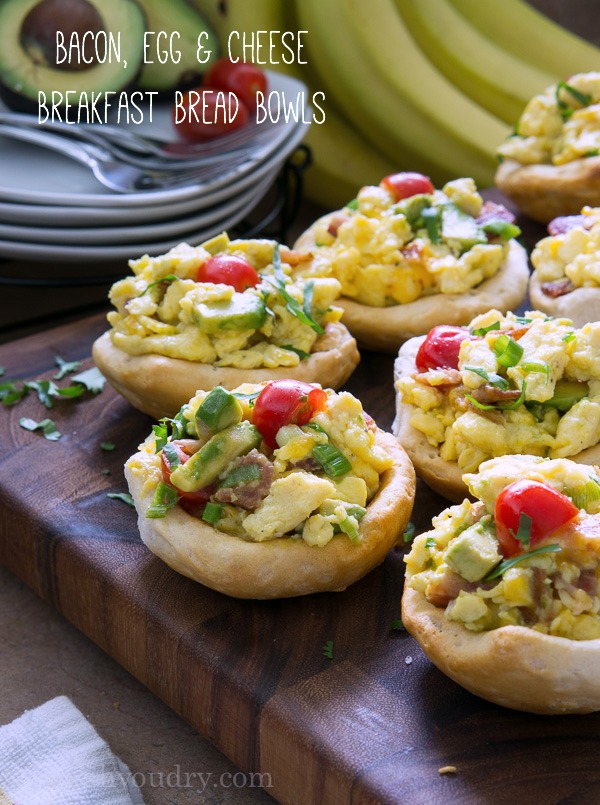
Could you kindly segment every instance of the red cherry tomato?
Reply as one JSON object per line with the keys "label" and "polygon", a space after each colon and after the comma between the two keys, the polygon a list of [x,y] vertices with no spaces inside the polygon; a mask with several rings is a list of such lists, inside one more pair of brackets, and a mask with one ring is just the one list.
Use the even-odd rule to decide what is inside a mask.
{"label": "red cherry tomato", "polygon": [[292,424],[305,425],[317,413],[326,407],[327,395],[325,391],[302,381],[290,380],[285,379],[271,382],[263,388],[256,400],[253,410],[252,419],[253,423],[261,433],[266,444],[273,449],[277,448],[276,435],[280,428],[285,425]]}
{"label": "red cherry tomato", "polygon": [[417,194],[430,194],[434,192],[434,187],[430,179],[426,176],[422,174],[414,172],[401,172],[384,177],[379,184],[391,193],[395,201],[399,201]]}
{"label": "red cherry tomato", "polygon": [[[208,501],[214,490],[214,485],[209,486],[192,492],[184,492],[178,489],[170,480],[172,469],[168,458],[163,449],[160,454],[163,479],[164,482],[178,491],[179,497],[179,505],[191,513],[197,516],[201,516],[204,506]],[[182,447],[178,441],[170,442],[178,454],[180,464],[184,463],[191,457]]]}
{"label": "red cherry tomato", "polygon": [[267,77],[263,70],[253,64],[241,61],[233,62],[228,57],[222,57],[215,62],[206,73],[202,81],[206,85],[233,92],[242,100],[250,112],[255,113],[257,106],[257,92],[267,93]]}
{"label": "red cherry tomato", "polygon": [[225,284],[231,286],[238,292],[242,292],[247,288],[256,286],[260,281],[260,276],[249,262],[242,258],[234,255],[219,254],[209,258],[199,267],[196,277],[196,282],[208,282],[216,284]]}
{"label": "red cherry tomato", "polygon": [[190,141],[206,141],[230,133],[247,125],[250,117],[248,109],[244,102],[234,93],[211,87],[203,87],[190,90],[184,94],[180,105],[176,104],[173,108],[173,123],[179,135]]}
{"label": "red cherry tomato", "polygon": [[416,357],[416,367],[421,373],[430,369],[447,368],[458,368],[460,346],[464,340],[473,338],[468,329],[461,327],[441,325],[432,328],[419,348]]}
{"label": "red cherry tomato", "polygon": [[[494,514],[497,536],[505,556],[510,557],[530,549],[557,529],[567,523],[578,514],[579,510],[569,498],[547,485],[533,480],[521,480],[512,483],[503,489],[496,499]],[[521,514],[527,515],[531,520],[529,546],[525,546],[514,537],[518,531]]]}

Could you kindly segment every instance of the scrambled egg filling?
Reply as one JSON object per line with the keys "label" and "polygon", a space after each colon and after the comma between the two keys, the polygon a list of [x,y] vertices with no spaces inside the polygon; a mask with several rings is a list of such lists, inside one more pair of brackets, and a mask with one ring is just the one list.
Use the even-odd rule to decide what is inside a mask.
{"label": "scrambled egg filling", "polygon": [[[425,435],[430,444],[439,449],[441,457],[447,461],[457,461],[462,471],[473,472],[484,460],[507,454],[526,453],[543,457],[559,458],[571,456],[600,442],[600,322],[589,323],[577,330],[569,319],[552,319],[535,310],[521,318],[510,312],[505,316],[496,310],[491,310],[471,321],[469,337],[460,346],[458,370],[431,370],[401,377],[396,382],[403,401],[414,407],[409,423]],[[505,353],[500,338],[509,344]]]}
{"label": "scrambled egg filling", "polygon": [[[481,502],[471,503],[466,499],[462,504],[450,507],[432,520],[433,529],[415,538],[411,551],[406,557],[408,586],[423,593],[429,602],[445,608],[445,617],[461,624],[470,631],[479,632],[507,625],[525,626],[546,634],[581,640],[600,638],[600,529],[597,515],[600,510],[600,479],[595,468],[583,466],[564,459],[549,459],[523,455],[498,458],[483,463],[478,474],[464,476],[470,491]],[[546,484],[570,498],[580,511],[573,520],[544,537],[533,549],[504,562],[494,519],[494,503],[501,491],[510,484],[523,478]]]}
{"label": "scrambled egg filling", "polygon": [[[328,323],[340,321],[342,310],[332,305],[340,292],[340,284],[335,278],[292,279],[288,250],[281,249],[281,271],[276,278],[273,265],[275,242],[270,240],[230,240],[225,233],[199,246],[179,245],[160,257],[145,256],[129,263],[134,274],[114,284],[110,292],[110,300],[116,309],[108,314],[112,342],[130,355],[157,354],[202,363],[246,369],[265,367],[295,366],[309,354]],[[243,257],[260,275],[260,283],[239,293],[230,285],[196,281],[198,270],[206,260],[218,253]]]}
{"label": "scrambled egg filling", "polygon": [[463,294],[497,273],[506,256],[508,240],[500,236],[489,235],[477,219],[481,212],[483,202],[472,179],[464,178],[447,183],[442,190],[396,201],[384,186],[365,186],[359,192],[355,203],[343,210],[332,223],[320,222],[315,231],[316,246],[313,250],[311,263],[298,267],[299,275],[315,277],[333,277],[341,282],[341,294],[366,305],[378,307],[408,303],[428,294]]}
{"label": "scrambled egg filling", "polygon": [[[393,465],[392,457],[376,444],[372,419],[367,423],[360,401],[347,392],[336,393],[328,389],[324,407],[302,426],[294,424],[283,426],[277,432],[277,447],[272,451],[264,441],[252,450],[246,445],[243,452],[219,468],[218,476],[206,487],[206,496],[200,492],[201,503],[191,504],[184,493],[179,500],[175,494],[172,505],[179,502],[193,515],[206,520],[207,505],[214,506],[217,514],[208,520],[216,529],[249,541],[260,542],[283,537],[304,541],[312,546],[323,547],[337,536],[358,543],[362,540],[360,523],[368,505],[379,488],[381,475]],[[141,453],[129,460],[129,468],[144,478],[144,491],[160,498],[160,484],[166,480],[160,454],[171,455],[169,445],[182,448],[193,458],[203,447],[228,430],[207,433],[198,423],[198,411],[211,392],[201,391],[186,404],[172,423],[173,430],[165,448],[164,441],[158,442],[156,430],[140,448]],[[244,384],[231,393],[239,406],[238,423],[252,423],[254,402],[264,385]],[[341,471],[335,471],[315,458],[315,448],[318,444],[331,446],[345,464]],[[241,470],[240,483],[235,484],[230,480]],[[172,471],[169,482],[175,484],[176,476]],[[211,449],[208,460],[212,461],[215,450]],[[226,449],[222,440],[218,450]]]}
{"label": "scrambled egg filling", "polygon": [[541,283],[550,282],[567,278],[575,288],[583,287],[594,288],[600,287],[600,209],[587,206],[581,211],[584,218],[581,226],[576,226],[566,232],[544,238],[538,242],[531,255],[531,260]]}
{"label": "scrambled egg filling", "polygon": [[542,93],[533,97],[527,105],[517,124],[515,133],[498,148],[500,158],[509,158],[525,165],[538,163],[560,165],[582,158],[598,155],[600,150],[600,71],[578,74],[550,86]]}

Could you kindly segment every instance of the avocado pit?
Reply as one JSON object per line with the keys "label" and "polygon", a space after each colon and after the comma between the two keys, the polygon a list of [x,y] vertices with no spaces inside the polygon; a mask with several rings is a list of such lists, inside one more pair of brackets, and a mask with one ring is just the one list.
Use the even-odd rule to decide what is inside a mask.
{"label": "avocado pit", "polygon": [[[104,28],[103,20],[97,9],[87,0],[41,0],[24,18],[20,33],[20,42],[22,47],[35,64],[62,70],[75,71],[87,69],[99,63],[98,51],[102,46],[102,40],[97,36]],[[69,55],[65,59],[65,52],[57,46],[60,39]],[[78,58],[73,58],[73,49]],[[105,37],[104,42],[105,50],[107,46]]]}

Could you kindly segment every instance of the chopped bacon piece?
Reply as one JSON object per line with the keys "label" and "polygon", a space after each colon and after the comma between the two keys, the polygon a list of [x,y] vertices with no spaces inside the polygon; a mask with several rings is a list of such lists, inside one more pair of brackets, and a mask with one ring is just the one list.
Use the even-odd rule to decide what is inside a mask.
{"label": "chopped bacon piece", "polygon": [[435,372],[435,378],[439,379],[443,374],[444,378],[443,382],[431,383],[429,372],[423,372],[412,374],[413,379],[424,385],[428,385],[433,387],[456,386],[461,383],[461,374],[459,370],[451,368],[440,368],[431,371]]}
{"label": "chopped bacon piece", "polygon": [[471,396],[478,402],[482,404],[494,404],[500,402],[510,402],[518,399],[521,393],[519,389],[502,389],[489,384],[485,384],[471,391]]}
{"label": "chopped bacon piece", "polygon": [[512,212],[502,205],[489,200],[484,202],[479,215],[476,220],[478,224],[482,225],[499,220],[512,224],[516,221],[516,217]]}
{"label": "chopped bacon piece", "polygon": [[560,216],[550,221],[547,227],[548,233],[553,236],[564,234],[574,228],[579,227],[588,228],[587,224],[591,225],[591,219],[587,216],[580,214],[576,215]]}
{"label": "chopped bacon piece", "polygon": [[296,266],[302,262],[306,262],[312,259],[312,255],[311,252],[302,252],[290,249],[284,246],[281,246],[280,251],[280,255],[281,261],[291,266]]}
{"label": "chopped bacon piece", "polygon": [[446,607],[449,602],[457,598],[461,590],[472,591],[477,586],[469,582],[453,571],[447,570],[444,574],[437,576],[428,584],[425,595],[428,602],[438,607]]}
{"label": "chopped bacon piece", "polygon": [[557,298],[567,294],[573,291],[575,287],[571,280],[567,278],[556,280],[543,283],[541,287],[543,293],[552,298]]}
{"label": "chopped bacon piece", "polygon": [[259,469],[261,475],[258,479],[232,487],[219,488],[212,498],[219,503],[231,503],[248,510],[255,510],[268,493],[274,478],[274,465],[258,450],[254,449],[247,454],[237,459],[229,466],[230,471],[238,467],[254,465]]}
{"label": "chopped bacon piece", "polygon": [[402,249],[402,254],[408,262],[416,262],[420,263],[422,261],[423,247],[423,242],[420,240],[414,240]]}
{"label": "chopped bacon piece", "polygon": [[339,228],[345,221],[349,220],[349,216],[343,213],[339,213],[332,215],[328,225],[327,232],[333,237],[337,237],[338,232]]}

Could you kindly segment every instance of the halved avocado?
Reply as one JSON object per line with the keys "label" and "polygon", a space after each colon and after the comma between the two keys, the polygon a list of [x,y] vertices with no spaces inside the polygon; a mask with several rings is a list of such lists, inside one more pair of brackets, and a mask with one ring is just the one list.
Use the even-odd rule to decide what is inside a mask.
{"label": "halved avocado", "polygon": [[[143,66],[138,82],[140,89],[165,93],[180,87],[192,86],[218,57],[220,49],[218,37],[204,16],[184,0],[138,0],[147,17],[146,62]],[[199,43],[202,49],[198,53]]]}
{"label": "halved avocado", "polygon": [[[140,70],[143,58],[143,40],[146,21],[143,12],[135,0],[1,0],[0,5],[0,93],[11,108],[33,111],[38,109],[38,91],[45,91],[50,104],[53,90],[65,98],[68,91],[78,93],[69,97],[69,103],[78,104],[80,93],[118,92],[132,85]],[[57,46],[57,32],[62,32],[67,53],[71,51],[72,58],[69,64],[63,50]]]}

